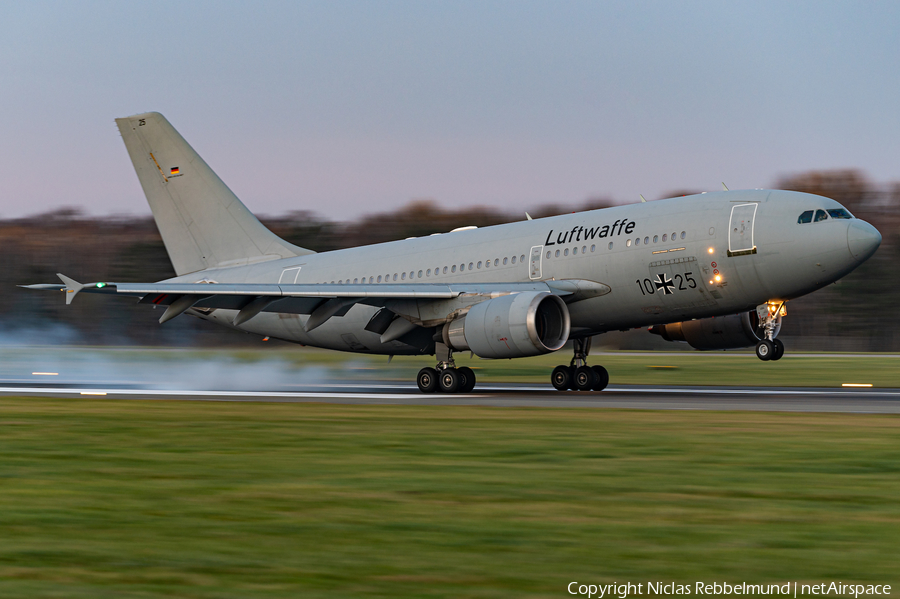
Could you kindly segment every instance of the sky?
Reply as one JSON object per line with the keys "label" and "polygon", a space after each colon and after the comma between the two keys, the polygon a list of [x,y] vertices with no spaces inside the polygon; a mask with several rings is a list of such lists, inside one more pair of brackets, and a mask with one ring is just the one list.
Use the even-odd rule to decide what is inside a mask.
{"label": "sky", "polygon": [[94,215],[150,214],[113,119],[148,111],[161,111],[252,211],[266,216],[306,209],[340,221],[390,209],[427,197],[448,208],[484,205],[515,212],[546,203],[578,204],[597,197],[626,202],[662,197],[674,191],[770,187],[782,176],[814,169],[861,168],[876,182],[900,181],[900,2],[691,2],[598,1],[310,2],[105,2],[100,1],[0,3],[0,219],[74,206]]}

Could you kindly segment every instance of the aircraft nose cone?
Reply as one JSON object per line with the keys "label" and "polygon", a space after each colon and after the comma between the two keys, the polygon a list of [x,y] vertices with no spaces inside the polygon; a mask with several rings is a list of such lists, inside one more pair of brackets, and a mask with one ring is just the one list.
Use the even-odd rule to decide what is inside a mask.
{"label": "aircraft nose cone", "polygon": [[860,262],[864,261],[870,257],[877,249],[882,241],[882,237],[878,230],[870,224],[862,220],[854,219],[850,222],[847,233],[848,239],[848,246],[853,258]]}

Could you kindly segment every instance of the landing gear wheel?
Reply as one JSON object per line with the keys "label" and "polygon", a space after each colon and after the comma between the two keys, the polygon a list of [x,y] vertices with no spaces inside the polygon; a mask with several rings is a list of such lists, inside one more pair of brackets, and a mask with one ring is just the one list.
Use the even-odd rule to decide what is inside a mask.
{"label": "landing gear wheel", "polygon": [[774,346],[774,353],[771,359],[772,361],[776,361],[782,358],[785,351],[785,347],[782,341],[775,339],[772,342]]}
{"label": "landing gear wheel", "polygon": [[596,365],[592,367],[592,368],[596,375],[596,383],[592,390],[596,391],[600,391],[604,390],[607,386],[609,382],[609,373],[605,368],[601,366]]}
{"label": "landing gear wheel", "polygon": [[425,367],[420,370],[416,380],[419,390],[424,393],[432,393],[436,391],[439,385],[438,376],[436,369],[429,367]]}
{"label": "landing gear wheel", "polygon": [[587,366],[581,366],[576,369],[574,379],[575,386],[578,391],[588,391],[592,390],[596,382],[596,375],[593,369]]}
{"label": "landing gear wheel", "polygon": [[569,366],[561,365],[554,369],[551,375],[551,382],[554,387],[555,388],[560,391],[564,391],[569,389],[572,382],[573,376],[572,370]]}
{"label": "landing gear wheel", "polygon": [[469,393],[474,389],[476,382],[475,372],[470,368],[465,366],[457,369],[457,372],[460,377],[460,386],[458,390],[459,393]]}
{"label": "landing gear wheel", "polygon": [[454,393],[459,391],[461,379],[456,369],[452,368],[446,368],[439,373],[439,385],[442,392],[447,393]]}
{"label": "landing gear wheel", "polygon": [[772,341],[762,340],[756,346],[756,354],[759,359],[765,361],[771,360],[775,354],[775,346]]}

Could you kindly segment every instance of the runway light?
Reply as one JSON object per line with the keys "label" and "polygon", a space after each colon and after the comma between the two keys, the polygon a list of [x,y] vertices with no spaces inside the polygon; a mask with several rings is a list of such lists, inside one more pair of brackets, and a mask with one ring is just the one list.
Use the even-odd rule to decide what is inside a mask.
{"label": "runway light", "polygon": [[80,392],[80,395],[97,396],[105,396],[108,394],[105,392],[97,392],[84,391]]}
{"label": "runway light", "polygon": [[41,376],[58,376],[58,373],[54,372],[32,372],[32,375]]}
{"label": "runway light", "polygon": [[872,384],[850,383],[845,383],[841,385],[843,386],[841,387],[850,387],[869,388],[874,386]]}

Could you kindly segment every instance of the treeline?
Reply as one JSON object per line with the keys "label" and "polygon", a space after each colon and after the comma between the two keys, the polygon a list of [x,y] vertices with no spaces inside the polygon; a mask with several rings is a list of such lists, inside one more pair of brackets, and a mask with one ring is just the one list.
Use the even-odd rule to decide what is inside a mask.
{"label": "treeline", "polygon": [[[159,326],[159,312],[144,306],[132,306],[133,300],[83,295],[66,307],[61,295],[15,288],[19,284],[57,282],[57,271],[81,281],[153,281],[175,276],[152,218],[92,218],[72,208],[21,219],[0,221],[0,235],[6,266],[0,275],[0,340],[10,343],[70,343],[108,345],[225,345],[258,344],[258,339],[213,326],[187,316]],[[900,351],[900,316],[894,308],[900,284],[892,269],[900,257],[900,185],[885,187],[876,185],[857,170],[811,172],[782,179],[773,187],[815,193],[836,199],[856,215],[877,225],[885,240],[876,255],[846,279],[837,284],[789,304],[783,332],[793,348],[884,351]],[[525,215],[481,207],[448,211],[431,201],[415,201],[394,212],[367,215],[353,222],[331,222],[311,212],[293,212],[280,217],[260,218],[275,233],[293,243],[319,252],[447,231],[460,226],[486,226],[524,219]],[[535,218],[612,205],[611,201],[598,200],[575,206],[546,205],[530,213]],[[637,335],[618,342],[637,347],[654,342],[650,335]]]}

